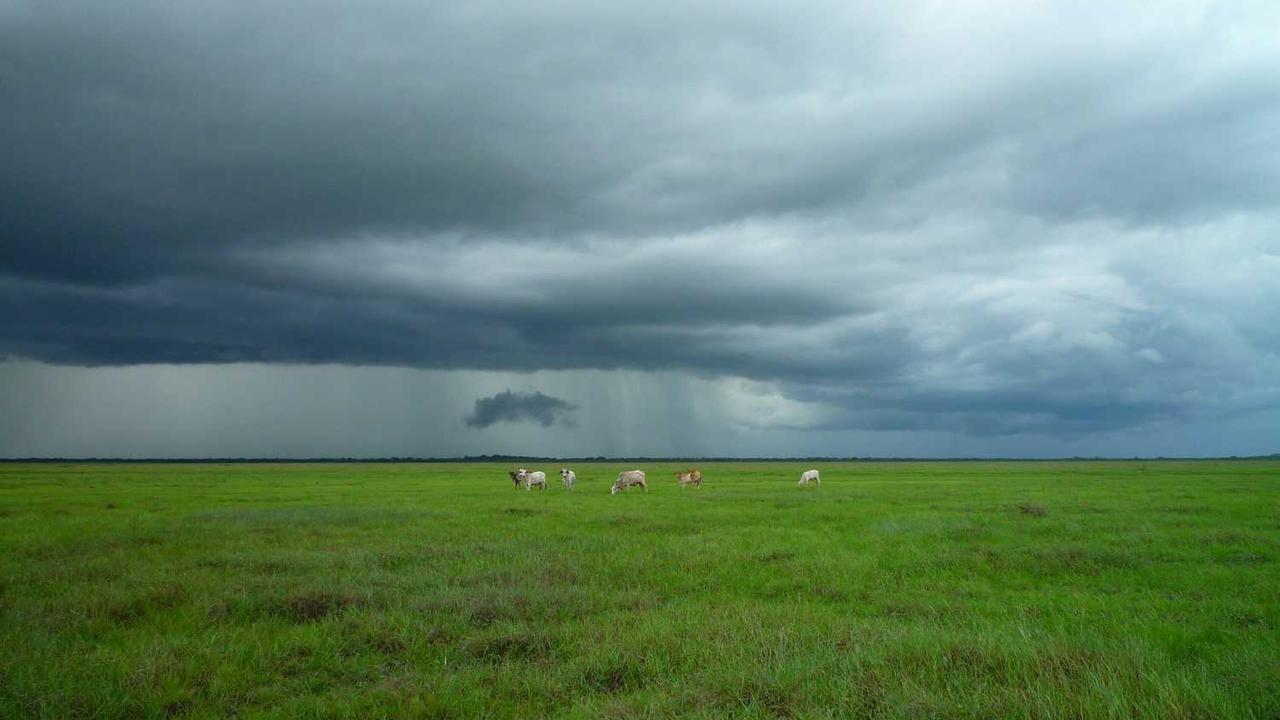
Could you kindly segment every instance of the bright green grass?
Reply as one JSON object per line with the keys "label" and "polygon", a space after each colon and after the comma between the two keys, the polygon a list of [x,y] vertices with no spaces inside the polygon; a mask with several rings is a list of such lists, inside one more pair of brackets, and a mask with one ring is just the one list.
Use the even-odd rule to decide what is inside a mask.
{"label": "bright green grass", "polygon": [[794,482],[808,463],[703,464],[705,487],[681,492],[666,465],[649,465],[650,493],[607,494],[620,465],[578,465],[579,489],[566,494],[552,465],[546,493],[515,491],[501,466],[485,465],[0,465],[0,717],[743,717],[1023,717],[1280,718],[1280,463],[1254,462],[824,464],[821,489],[800,490]]}

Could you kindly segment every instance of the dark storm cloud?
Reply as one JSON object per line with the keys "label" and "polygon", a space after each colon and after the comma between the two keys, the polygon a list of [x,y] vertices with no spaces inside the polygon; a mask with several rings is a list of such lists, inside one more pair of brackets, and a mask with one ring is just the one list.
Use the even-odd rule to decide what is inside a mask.
{"label": "dark storm cloud", "polygon": [[825,407],[811,427],[949,428],[977,434],[1098,432],[1160,419],[1211,415],[1276,404],[1280,270],[1274,197],[1280,197],[1280,58],[1271,3],[1189,4],[1155,18],[1142,4],[1084,8],[1072,3],[957,8],[817,2],[788,7],[732,3],[603,6],[573,2],[527,10],[501,3],[182,2],[0,2],[0,354],[73,365],[230,362],[331,363],[458,369],[667,369],[776,382],[787,397]]}
{"label": "dark storm cloud", "polygon": [[473,413],[465,418],[465,425],[475,428],[486,428],[500,422],[535,422],[545,428],[557,424],[573,427],[572,413],[577,406],[564,400],[550,396],[540,392],[526,393],[517,393],[507,390],[490,397],[476,399]]}

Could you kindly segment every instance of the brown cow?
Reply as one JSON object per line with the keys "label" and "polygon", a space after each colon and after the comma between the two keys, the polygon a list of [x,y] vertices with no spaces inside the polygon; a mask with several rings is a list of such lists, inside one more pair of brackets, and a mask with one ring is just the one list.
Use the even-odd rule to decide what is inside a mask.
{"label": "brown cow", "polygon": [[677,478],[680,487],[683,488],[687,485],[691,485],[700,488],[702,480],[702,473],[697,469],[691,469],[684,471],[678,471],[674,473]]}

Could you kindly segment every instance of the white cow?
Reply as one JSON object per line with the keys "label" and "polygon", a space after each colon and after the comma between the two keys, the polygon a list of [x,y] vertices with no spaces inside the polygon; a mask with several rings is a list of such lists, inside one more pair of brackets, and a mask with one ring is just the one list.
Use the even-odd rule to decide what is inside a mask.
{"label": "white cow", "polygon": [[802,487],[808,486],[810,480],[820,487],[820,477],[818,469],[811,469],[802,473],[798,485]]}
{"label": "white cow", "polygon": [[611,488],[611,494],[616,494],[627,487],[639,486],[647,492],[647,487],[645,475],[643,471],[637,469],[630,471],[624,471],[620,473],[617,479]]}
{"label": "white cow", "polygon": [[534,486],[537,486],[544,491],[547,488],[545,471],[531,471],[523,470],[523,475],[522,479],[525,484],[526,490],[532,490]]}
{"label": "white cow", "polygon": [[566,490],[572,490],[576,480],[576,474],[573,470],[562,468],[560,471]]}

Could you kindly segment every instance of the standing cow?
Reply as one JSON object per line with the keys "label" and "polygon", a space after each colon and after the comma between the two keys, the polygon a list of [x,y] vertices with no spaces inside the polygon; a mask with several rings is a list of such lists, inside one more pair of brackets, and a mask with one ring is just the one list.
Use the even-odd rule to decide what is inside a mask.
{"label": "standing cow", "polygon": [[561,468],[560,473],[566,490],[572,491],[573,488],[576,481],[576,474],[573,470]]}
{"label": "standing cow", "polygon": [[801,487],[807,487],[811,481],[820,487],[820,477],[818,469],[811,469],[802,473],[798,485]]}
{"label": "standing cow", "polygon": [[697,469],[691,469],[684,471],[678,471],[674,473],[677,478],[679,486],[683,489],[685,486],[690,485],[700,488],[702,480],[702,473]]}
{"label": "standing cow", "polygon": [[531,490],[536,486],[545,491],[547,487],[546,480],[546,474],[542,471],[532,471],[532,472],[525,470],[523,475],[523,479],[527,491]]}
{"label": "standing cow", "polygon": [[623,489],[635,486],[639,486],[647,492],[647,487],[645,475],[643,471],[638,469],[630,471],[624,471],[620,473],[617,479],[611,488],[611,494],[615,495]]}

